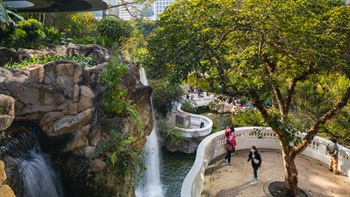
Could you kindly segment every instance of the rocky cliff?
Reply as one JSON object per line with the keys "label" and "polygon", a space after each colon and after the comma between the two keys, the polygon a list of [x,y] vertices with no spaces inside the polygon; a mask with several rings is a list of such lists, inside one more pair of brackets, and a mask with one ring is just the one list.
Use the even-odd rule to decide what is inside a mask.
{"label": "rocky cliff", "polygon": [[[0,93],[14,98],[14,118],[15,124],[20,121],[35,123],[40,127],[40,144],[47,153],[55,155],[55,162],[60,164],[63,172],[72,168],[85,158],[91,157],[95,152],[96,148],[106,137],[111,129],[119,128],[121,124],[123,128],[118,132],[125,132],[137,128],[128,117],[107,117],[101,108],[101,104],[102,94],[107,88],[99,83],[99,76],[102,70],[106,69],[106,64],[101,57],[100,64],[90,68],[83,68],[79,63],[72,61],[57,61],[41,65],[36,65],[19,69],[4,69],[0,68]],[[137,111],[140,113],[143,125],[141,133],[137,136],[139,140],[137,149],[141,151],[147,136],[151,131],[153,126],[152,111],[150,100],[152,88],[141,84],[139,78],[138,69],[130,65],[130,68],[122,83],[127,87],[129,97],[137,107]],[[0,145],[12,139],[11,134],[3,132],[3,138],[0,142]],[[82,54],[86,54],[80,50],[75,51],[71,48],[71,53]],[[98,166],[104,166],[106,161],[101,159],[102,164]],[[0,157],[4,157],[4,152]]]}

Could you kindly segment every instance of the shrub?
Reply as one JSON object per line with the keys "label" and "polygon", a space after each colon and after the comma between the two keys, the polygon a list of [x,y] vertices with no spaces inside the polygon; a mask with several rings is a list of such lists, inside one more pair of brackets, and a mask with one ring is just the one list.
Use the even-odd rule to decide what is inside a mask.
{"label": "shrub", "polygon": [[249,109],[245,111],[237,114],[233,114],[232,116],[232,120],[235,124],[237,126],[266,126],[266,125],[262,116],[259,112],[253,109]]}
{"label": "shrub", "polygon": [[165,134],[166,139],[171,143],[171,145],[175,146],[180,144],[185,137],[184,135],[184,131],[175,127],[175,126],[167,124],[164,125],[163,131]]}
{"label": "shrub", "polygon": [[218,131],[224,130],[227,126],[232,125],[234,125],[230,116],[226,116],[218,115],[214,118],[212,118],[213,124],[212,134],[213,133],[214,133]]}
{"label": "shrub", "polygon": [[63,44],[63,39],[60,32],[59,31],[52,27],[50,28],[46,28],[43,30],[44,34],[43,43],[48,44],[53,44],[58,45]]}
{"label": "shrub", "polygon": [[24,42],[21,47],[37,49],[44,35],[42,28],[42,23],[35,19],[27,19],[29,20],[20,21],[18,24],[18,28],[26,32],[26,36],[24,40]]}
{"label": "shrub", "polygon": [[191,113],[194,113],[196,111],[197,107],[197,105],[195,101],[193,100],[184,100],[186,101],[182,102],[181,106],[181,110]]}
{"label": "shrub", "polygon": [[164,117],[166,117],[166,116],[171,109],[172,107],[172,103],[180,101],[183,94],[183,91],[181,87],[177,84],[173,84],[170,82],[166,80],[152,80],[150,84],[151,84],[154,89],[152,97],[153,105],[154,109],[158,112]]}
{"label": "shrub", "polygon": [[102,39],[102,45],[109,48],[116,44],[119,46],[123,40],[123,39],[131,37],[131,33],[133,29],[128,23],[122,19],[109,17],[105,17],[99,21],[97,27],[98,33],[99,35]]}

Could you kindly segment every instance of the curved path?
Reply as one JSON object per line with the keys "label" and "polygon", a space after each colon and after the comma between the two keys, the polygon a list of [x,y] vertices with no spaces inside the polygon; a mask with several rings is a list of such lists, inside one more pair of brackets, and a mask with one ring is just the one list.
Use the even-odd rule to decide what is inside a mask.
{"label": "curved path", "polygon": [[[266,196],[263,190],[263,184],[269,181],[284,181],[284,175],[283,162],[281,153],[276,150],[264,149],[266,150],[259,150],[262,157],[263,162],[261,167],[258,171],[258,184],[252,186],[250,183],[253,177],[253,170],[250,162],[245,162],[250,150],[237,150],[235,155],[231,157],[233,165],[228,165],[223,161],[224,155],[219,156],[210,163],[205,173],[205,180],[201,197],[262,197]],[[333,175],[333,173],[328,171],[328,166],[316,160],[300,155],[296,159],[296,166],[297,164],[299,182],[298,186],[310,192],[315,197],[327,197],[331,196],[336,197],[350,197],[350,180],[348,177],[341,175]]]}

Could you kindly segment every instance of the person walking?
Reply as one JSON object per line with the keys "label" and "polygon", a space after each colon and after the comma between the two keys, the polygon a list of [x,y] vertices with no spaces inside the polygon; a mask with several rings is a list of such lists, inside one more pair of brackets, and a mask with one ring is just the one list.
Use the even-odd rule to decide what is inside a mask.
{"label": "person walking", "polygon": [[254,173],[254,177],[251,183],[253,185],[255,185],[256,184],[258,179],[257,178],[257,171],[258,169],[261,165],[262,160],[260,155],[256,147],[252,145],[251,150],[248,156],[247,161],[248,163],[251,159],[251,163],[253,168]]}
{"label": "person walking", "polygon": [[[227,152],[227,153],[224,159],[224,161],[228,163],[230,165],[232,165],[231,161],[231,157],[232,151],[235,147],[236,146],[236,142],[232,135],[229,134],[231,133],[227,133],[225,134],[226,140],[225,148]],[[227,147],[229,148],[226,148]]]}
{"label": "person walking", "polygon": [[338,167],[338,159],[339,149],[337,144],[337,140],[333,139],[331,144],[328,144],[327,147],[327,151],[330,158],[329,167],[329,171],[333,172],[336,176],[338,173],[337,169]]}

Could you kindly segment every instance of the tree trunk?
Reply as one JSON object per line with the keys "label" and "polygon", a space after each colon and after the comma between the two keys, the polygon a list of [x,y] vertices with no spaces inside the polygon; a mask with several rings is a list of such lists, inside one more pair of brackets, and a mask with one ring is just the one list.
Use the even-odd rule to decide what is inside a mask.
{"label": "tree trunk", "polygon": [[298,175],[297,169],[295,163],[295,156],[297,155],[291,154],[289,148],[283,147],[282,148],[283,158],[284,162],[285,174],[285,178],[284,185],[288,191],[289,195],[289,196],[294,197],[297,195]]}

